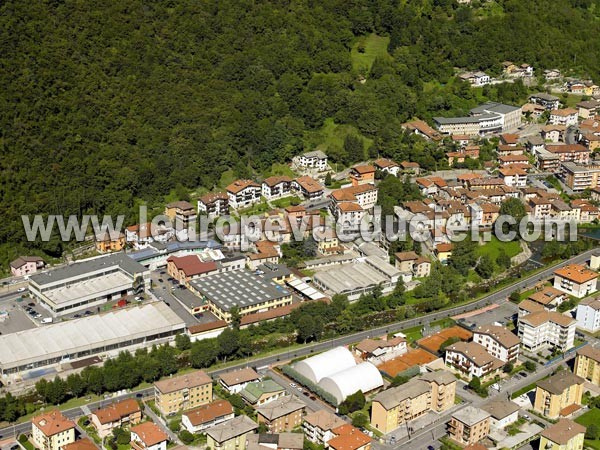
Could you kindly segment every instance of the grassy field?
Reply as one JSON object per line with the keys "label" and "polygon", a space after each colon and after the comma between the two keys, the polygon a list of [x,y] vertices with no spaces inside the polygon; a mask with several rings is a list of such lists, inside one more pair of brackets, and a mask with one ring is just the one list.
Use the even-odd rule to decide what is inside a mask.
{"label": "grassy field", "polygon": [[476,253],[480,256],[485,254],[489,255],[491,259],[495,261],[499,254],[502,248],[507,254],[511,258],[517,255],[520,251],[520,246],[518,241],[504,242],[499,241],[494,235],[491,240],[482,245],[477,248]]}
{"label": "grassy field", "polygon": [[[355,43],[351,51],[351,57],[353,70],[367,72],[370,70],[376,57],[386,58],[390,57],[387,51],[389,41],[389,37],[377,36],[379,35],[373,33],[373,34],[359,38]],[[364,49],[364,51],[359,51],[359,49]]]}
{"label": "grassy field", "polygon": [[512,399],[519,397],[521,395],[526,393],[530,391],[536,387],[536,383],[531,383],[533,384],[528,385],[521,389],[514,392],[511,396]]}
{"label": "grassy field", "polygon": [[402,333],[406,335],[406,340],[410,343],[415,341],[423,337],[422,334],[421,329],[422,331],[422,326],[418,326],[403,330],[402,329]]}
{"label": "grassy field", "polygon": [[[310,149],[318,148],[326,153],[331,152],[339,153],[343,148],[344,140],[347,135],[354,135],[362,138],[365,149],[368,149],[373,143],[372,139],[367,138],[361,135],[355,127],[351,125],[337,125],[332,118],[327,118],[320,130],[313,132],[306,132],[304,138],[305,148]],[[342,169],[338,167],[338,170]]]}
{"label": "grassy field", "polygon": [[263,173],[264,178],[272,176],[288,176],[295,179],[296,175],[291,169],[288,165],[279,163],[274,163],[271,168]]}
{"label": "grassy field", "polygon": [[220,188],[224,188],[226,187],[233,182],[236,178],[233,169],[226,170],[228,171],[223,172],[220,178],[219,185]]}
{"label": "grassy field", "polygon": [[[600,409],[594,408],[575,419],[575,422],[587,427],[592,424],[596,424],[596,425],[600,423]],[[585,439],[585,446],[599,450],[600,450],[600,439],[593,440]]]}
{"label": "grassy field", "polygon": [[565,99],[560,95],[557,96],[560,98],[561,102],[565,103],[567,107],[575,107],[575,105],[581,101],[582,101],[582,95],[568,94],[567,98]]}

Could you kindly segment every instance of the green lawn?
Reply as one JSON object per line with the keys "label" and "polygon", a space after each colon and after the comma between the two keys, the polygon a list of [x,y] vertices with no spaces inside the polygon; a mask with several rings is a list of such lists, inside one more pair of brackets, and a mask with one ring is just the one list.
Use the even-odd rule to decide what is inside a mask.
{"label": "green lawn", "polygon": [[[575,419],[575,422],[587,427],[593,424],[600,424],[600,409],[594,408]],[[600,439],[593,440],[585,439],[585,446],[600,450]]]}
{"label": "green lawn", "polygon": [[270,169],[266,170],[263,174],[265,178],[272,176],[288,176],[295,179],[296,175],[291,169],[288,165],[279,163],[273,163]]}
{"label": "green lawn", "polygon": [[[373,33],[371,35],[358,38],[351,50],[351,57],[353,70],[357,71],[368,72],[371,68],[374,61],[377,57],[388,58],[390,57],[387,51],[390,38],[388,37],[379,36]],[[365,51],[359,51],[359,48]]]}
{"label": "green lawn", "polygon": [[234,171],[232,169],[226,170],[228,171],[223,172],[220,178],[219,182],[219,186],[220,188],[224,188],[228,186],[230,184],[236,179]]}
{"label": "green lawn", "polygon": [[410,343],[422,338],[422,326],[418,326],[403,330],[402,329],[402,333],[406,335],[406,340]]}
{"label": "green lawn", "polygon": [[511,396],[512,399],[519,397],[521,395],[526,393],[530,391],[536,387],[536,383],[531,383],[533,384],[528,385],[523,388],[519,389],[519,390],[514,392]]}
{"label": "green lawn", "polygon": [[272,203],[275,207],[280,208],[285,208],[291,205],[294,200],[295,200],[295,204],[299,204],[303,201],[301,199],[297,197],[291,196],[292,197],[287,197],[272,201]]}
{"label": "green lawn", "polygon": [[[332,118],[326,118],[323,125],[318,131],[305,132],[304,137],[304,145],[306,149],[313,149],[317,148],[327,153],[340,153],[343,149],[344,140],[347,135],[354,135],[362,138],[365,150],[372,146],[373,140],[365,137],[360,134],[357,128],[351,125],[343,124],[336,124]],[[344,169],[341,167],[337,167],[338,171]]]}
{"label": "green lawn", "polygon": [[561,103],[565,103],[566,107],[575,107],[577,103],[581,102],[583,96],[579,95],[572,94],[568,94],[567,98],[565,99],[561,96],[559,96]]}
{"label": "green lawn", "polygon": [[490,256],[493,261],[495,261],[499,254],[502,248],[507,254],[511,258],[519,254],[520,250],[520,245],[518,241],[503,242],[498,240],[495,236],[492,236],[491,240],[482,245],[477,248],[476,253],[480,256],[486,254]]}

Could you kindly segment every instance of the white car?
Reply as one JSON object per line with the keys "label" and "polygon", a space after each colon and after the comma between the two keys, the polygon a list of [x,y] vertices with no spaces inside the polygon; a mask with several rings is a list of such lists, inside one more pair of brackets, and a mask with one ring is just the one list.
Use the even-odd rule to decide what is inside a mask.
{"label": "white car", "polygon": [[23,292],[27,289],[24,287],[20,287],[22,288],[18,288],[17,291],[18,292]]}
{"label": "white car", "polygon": [[290,383],[290,387],[295,388],[298,386],[294,383]]}

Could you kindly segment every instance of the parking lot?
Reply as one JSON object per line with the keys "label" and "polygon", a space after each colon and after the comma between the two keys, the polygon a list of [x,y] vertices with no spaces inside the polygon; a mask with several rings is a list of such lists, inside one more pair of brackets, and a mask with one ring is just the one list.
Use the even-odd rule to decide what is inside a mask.
{"label": "parking lot", "polygon": [[29,306],[26,305],[33,300],[25,298],[21,302],[17,302],[16,299],[12,299],[1,304],[0,305],[0,311],[5,311],[8,313],[8,317],[4,321],[0,321],[0,334],[9,334],[37,327],[36,320],[32,317],[36,314],[30,315],[23,309]]}
{"label": "parking lot", "polygon": [[505,326],[510,322],[514,322],[516,318],[515,314],[518,312],[518,307],[514,304],[507,301],[495,308],[486,311],[479,314],[468,317],[464,319],[459,319],[459,322],[467,325],[471,325],[475,328],[480,326],[493,324],[497,322]]}

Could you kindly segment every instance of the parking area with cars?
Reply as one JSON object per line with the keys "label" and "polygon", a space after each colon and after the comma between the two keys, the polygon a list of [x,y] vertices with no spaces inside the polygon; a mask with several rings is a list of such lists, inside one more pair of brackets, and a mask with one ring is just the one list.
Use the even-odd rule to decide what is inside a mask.
{"label": "parking area with cars", "polygon": [[33,328],[40,324],[39,319],[35,319],[35,316],[39,314],[33,311],[28,303],[32,302],[28,299],[22,299],[19,303],[14,298],[13,300],[0,304],[0,311],[7,312],[4,320],[0,321],[0,334],[9,334]]}

